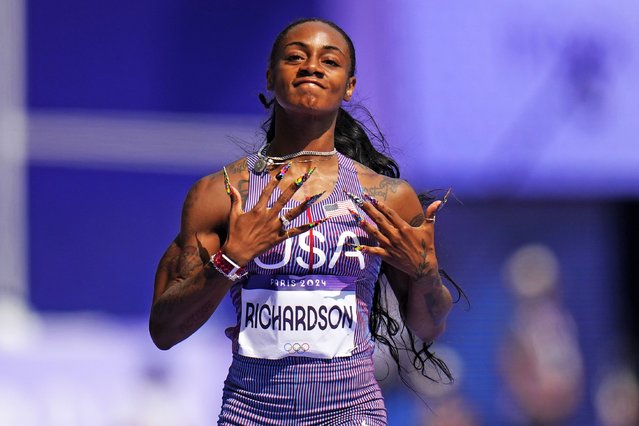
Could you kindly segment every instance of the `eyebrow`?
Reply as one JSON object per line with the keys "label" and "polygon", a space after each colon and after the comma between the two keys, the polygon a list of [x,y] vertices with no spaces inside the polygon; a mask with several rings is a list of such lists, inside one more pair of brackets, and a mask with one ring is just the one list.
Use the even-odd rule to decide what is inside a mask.
{"label": "eyebrow", "polygon": [[[296,41],[294,41],[289,43],[284,46],[285,48],[291,46],[298,46],[307,49],[310,47],[308,45],[302,42]],[[326,45],[321,47],[324,50],[333,50],[339,52],[343,55],[345,55],[343,51],[337,47],[332,45]]]}

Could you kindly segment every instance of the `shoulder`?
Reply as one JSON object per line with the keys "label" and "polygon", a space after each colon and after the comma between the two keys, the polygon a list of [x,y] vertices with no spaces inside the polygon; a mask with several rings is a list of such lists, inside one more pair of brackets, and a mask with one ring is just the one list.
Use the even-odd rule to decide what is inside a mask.
{"label": "shoulder", "polygon": [[367,194],[381,201],[394,210],[405,220],[412,223],[414,221],[418,222],[420,217],[423,219],[423,208],[415,191],[407,181],[398,178],[394,178],[379,174],[367,167],[354,161],[360,183]]}
{"label": "shoulder", "polygon": [[417,201],[417,196],[411,185],[407,181],[398,178],[394,178],[379,174],[367,167],[359,163],[354,161],[355,168],[357,172],[360,183],[366,192],[373,197],[390,205],[400,201],[406,201],[406,197],[410,198],[414,197]]}
{"label": "shoulder", "polygon": [[[187,233],[198,232],[210,232],[226,226],[227,217],[231,206],[230,199],[225,189],[224,174],[222,170],[218,171],[201,178],[192,185],[187,194],[182,208],[182,230]],[[239,189],[242,185],[242,179],[248,180],[248,172],[246,168],[246,159],[240,159],[226,166],[232,185]]]}

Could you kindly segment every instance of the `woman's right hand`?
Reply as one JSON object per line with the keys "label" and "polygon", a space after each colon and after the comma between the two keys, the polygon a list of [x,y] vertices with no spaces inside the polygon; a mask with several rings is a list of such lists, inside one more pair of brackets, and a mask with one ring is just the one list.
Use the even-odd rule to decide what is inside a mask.
{"label": "woman's right hand", "polygon": [[242,203],[239,191],[231,185],[225,172],[225,184],[231,200],[231,208],[229,214],[227,239],[221,250],[231,259],[240,266],[244,266],[250,261],[272,247],[291,237],[298,235],[326,220],[324,219],[298,226],[289,228],[285,227],[280,216],[291,221],[302,213],[320,197],[322,193],[307,198],[304,202],[282,214],[282,209],[314,171],[314,168],[305,173],[285,188],[271,207],[267,205],[273,192],[280,182],[288,169],[287,165],[275,176],[269,181],[262,192],[258,201],[250,211],[244,212],[241,205]]}

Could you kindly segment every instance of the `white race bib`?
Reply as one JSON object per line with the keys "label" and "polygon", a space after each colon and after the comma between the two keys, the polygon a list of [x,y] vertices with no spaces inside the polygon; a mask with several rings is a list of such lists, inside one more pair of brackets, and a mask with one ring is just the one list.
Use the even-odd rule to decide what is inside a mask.
{"label": "white race bib", "polygon": [[242,309],[239,339],[239,354],[251,357],[271,359],[277,359],[289,356],[303,356],[317,358],[328,358],[350,356],[355,348],[354,339],[357,317],[355,287],[355,277],[327,275],[308,275],[302,276],[280,275],[253,275],[244,283],[241,296]]}

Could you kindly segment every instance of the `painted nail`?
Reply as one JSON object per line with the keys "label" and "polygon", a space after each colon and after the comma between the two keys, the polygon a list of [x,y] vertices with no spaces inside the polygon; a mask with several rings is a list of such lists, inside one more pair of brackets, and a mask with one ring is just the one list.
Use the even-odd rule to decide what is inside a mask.
{"label": "painted nail", "polygon": [[326,191],[323,191],[323,192],[316,194],[312,196],[306,197],[305,202],[307,206],[309,206],[315,203]]}
{"label": "painted nail", "polygon": [[292,163],[290,162],[286,164],[285,164],[275,177],[278,181],[281,181],[291,166]]}
{"label": "painted nail", "polygon": [[225,167],[223,167],[223,171],[225,188],[227,194],[229,195],[231,194],[231,190],[230,181],[227,171]]}
{"label": "painted nail", "polygon": [[309,229],[317,226],[320,224],[325,222],[331,218],[325,217],[325,218],[312,222],[308,223],[307,225]]}
{"label": "painted nail", "polygon": [[365,192],[364,193],[363,195],[365,200],[376,206],[378,205],[378,203],[377,199]]}
{"label": "painted nail", "polygon": [[344,189],[345,194],[357,205],[361,207],[364,203],[365,201],[360,197],[352,193],[345,190]]}
{"label": "painted nail", "polygon": [[349,211],[358,224],[362,224],[364,221],[364,220],[360,215],[358,212],[349,208]]}
{"label": "painted nail", "polygon": [[308,171],[298,178],[296,179],[295,184],[298,188],[302,186],[308,179],[312,174],[315,171],[316,167],[314,167]]}
{"label": "painted nail", "polygon": [[438,211],[442,209],[447,202],[449,197],[452,192],[452,187],[450,187],[445,194],[442,200],[441,199],[441,204],[439,205],[437,209]]}
{"label": "painted nail", "polygon": [[347,243],[344,245],[351,247],[353,250],[358,251],[364,252],[366,251],[366,247],[358,244],[351,243]]}

